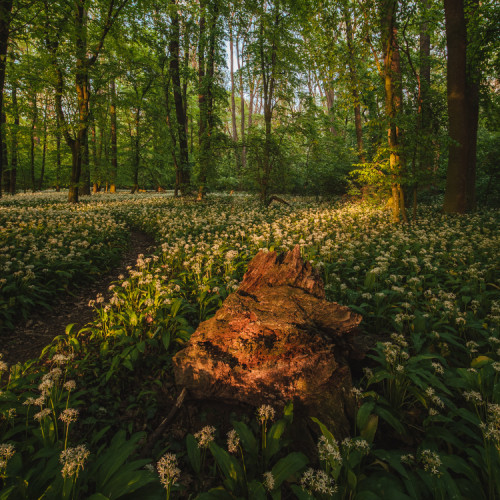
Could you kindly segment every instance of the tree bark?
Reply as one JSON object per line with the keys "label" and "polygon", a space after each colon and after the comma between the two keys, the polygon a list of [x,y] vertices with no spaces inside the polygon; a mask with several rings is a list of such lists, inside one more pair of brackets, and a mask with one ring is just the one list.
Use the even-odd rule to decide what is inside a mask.
{"label": "tree bark", "polygon": [[42,160],[41,171],[38,186],[38,190],[42,190],[43,186],[43,182],[45,173],[46,160],[47,144],[47,125],[48,103],[46,97],[44,105],[44,117],[43,128],[42,151]]}
{"label": "tree bark", "polygon": [[116,83],[113,77],[110,84],[111,101],[110,106],[110,120],[111,126],[110,130],[111,134],[111,169],[109,179],[110,186],[109,189],[110,193],[116,193],[116,183],[118,167],[117,150],[117,133],[116,96]]}
{"label": "tree bark", "polygon": [[137,107],[135,115],[134,126],[135,124],[135,136],[133,139],[133,186],[131,190],[131,194],[139,191],[138,178],[140,163],[140,122],[141,108]]}
{"label": "tree bark", "polygon": [[17,99],[17,87],[15,82],[12,87],[12,106],[14,117],[14,125],[11,134],[12,138],[11,157],[10,182],[10,194],[14,195],[16,192],[17,175],[18,155],[18,131],[20,123],[19,115],[19,111]]}
{"label": "tree bark", "polygon": [[[463,213],[473,210],[476,204],[475,195],[476,155],[479,100],[479,82],[480,78],[478,66],[468,59],[468,46],[467,37],[472,35],[468,30],[465,8],[463,0],[444,0],[448,52],[447,67],[447,91],[450,144],[446,186],[443,209],[447,213]],[[469,11],[467,15],[471,15],[478,4],[478,0],[472,0],[468,3]]]}
{"label": "tree bark", "polygon": [[170,63],[169,65],[177,122],[177,132],[179,147],[179,163],[177,167],[176,178],[176,190],[180,190],[182,194],[186,194],[190,183],[188,145],[186,131],[187,118],[183,101],[179,67],[180,59],[179,51],[180,47],[180,23],[178,14],[176,0],[171,0],[170,2],[173,8],[171,16],[171,28],[169,44]]}
{"label": "tree bark", "polygon": [[358,150],[358,158],[361,163],[365,163],[365,161],[362,126],[361,112],[360,99],[358,89],[358,81],[357,70],[354,47],[353,45],[354,41],[352,26],[349,13],[345,10],[344,14],[346,25],[346,33],[348,52],[348,63],[351,88],[351,94],[353,99],[356,137]]}
{"label": "tree bark", "polygon": [[[246,168],[246,156],[245,133],[245,102],[244,95],[243,74],[240,61],[239,44],[238,36],[236,39],[236,46],[237,66],[239,74],[239,84],[240,98],[241,132],[240,131],[242,144],[241,157],[241,166],[243,173]],[[243,52],[243,44],[242,46],[242,54]]]}
{"label": "tree bark", "polygon": [[384,65],[385,111],[388,122],[388,140],[390,159],[390,168],[393,181],[392,186],[393,222],[399,222],[401,215],[407,223],[403,192],[400,181],[401,173],[403,169],[403,160],[400,153],[401,145],[401,133],[398,122],[398,117],[402,107],[402,95],[401,72],[396,20],[397,6],[397,0],[384,0],[382,14],[382,36],[384,52]]}
{"label": "tree bark", "polygon": [[[0,0],[0,119],[3,114],[3,105],[4,91],[7,56],[8,43],[10,32],[11,15],[13,3],[13,0]],[[0,150],[2,152],[6,143],[5,134],[5,127],[0,123]],[[2,178],[3,170],[7,168],[3,155],[0,153],[0,179]],[[2,195],[2,188],[0,182],[0,198]]]}
{"label": "tree bark", "polygon": [[55,132],[56,140],[56,192],[60,192],[61,180],[60,175],[61,177],[61,134],[59,118],[59,114],[56,114],[56,134]]}
{"label": "tree bark", "polygon": [[[2,188],[1,184],[3,184],[3,190],[6,194],[10,192],[10,172],[8,168],[8,150],[7,141],[4,139],[0,144],[0,149],[1,160],[3,170],[0,173],[0,193],[2,192]],[[7,122],[6,113],[2,111],[0,118],[0,128],[6,129]]]}
{"label": "tree bark", "polygon": [[30,132],[30,172],[32,192],[36,192],[35,166],[35,155],[36,133],[36,129],[38,117],[38,108],[36,92],[34,90],[33,100],[32,107],[33,105],[32,114],[32,118]]}

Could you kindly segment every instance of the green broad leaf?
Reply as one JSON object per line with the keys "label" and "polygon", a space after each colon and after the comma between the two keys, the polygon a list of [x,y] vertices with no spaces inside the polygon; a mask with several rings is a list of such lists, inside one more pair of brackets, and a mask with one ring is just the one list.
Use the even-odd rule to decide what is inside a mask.
{"label": "green broad leaf", "polygon": [[358,430],[362,430],[365,426],[368,420],[369,416],[373,409],[375,405],[375,401],[368,401],[363,404],[358,410],[356,418],[356,423]]}
{"label": "green broad leaf", "polygon": [[357,482],[357,477],[353,470],[352,469],[348,469],[347,472],[347,480],[349,487],[351,491],[355,491],[356,490]]}
{"label": "green broad leaf", "polygon": [[404,478],[406,479],[410,478],[405,468],[401,462],[401,455],[404,454],[400,451],[378,449],[373,451],[372,450],[372,454],[381,460],[387,463]]}
{"label": "green broad leaf", "polygon": [[314,500],[314,497],[309,493],[299,486],[294,484],[293,483],[290,487],[292,491],[298,500]]}
{"label": "green broad leaf", "polygon": [[265,459],[266,463],[279,451],[280,447],[280,440],[283,433],[287,425],[287,421],[284,419],[280,419],[272,425],[267,434],[267,445],[264,451]]}
{"label": "green broad leaf", "polygon": [[302,470],[308,463],[308,459],[305,455],[299,452],[293,452],[278,461],[272,469],[272,473],[275,481],[275,489],[280,488],[283,482]]}
{"label": "green broad leaf", "polygon": [[397,432],[401,435],[405,433],[405,428],[397,418],[388,410],[380,406],[376,406],[374,410],[376,414],[380,416],[384,420]]}
{"label": "green broad leaf", "polygon": [[173,317],[177,316],[178,313],[183,301],[183,299],[179,298],[175,299],[172,302],[170,313],[171,317]]}
{"label": "green broad leaf", "polygon": [[110,500],[114,500],[126,494],[130,494],[149,483],[156,481],[156,478],[148,471],[142,468],[152,460],[148,459],[143,459],[134,461],[123,466],[115,473],[102,489],[102,490]]}
{"label": "green broad leaf", "polygon": [[192,467],[196,474],[200,474],[201,468],[201,455],[197,440],[192,434],[188,434],[186,438],[186,443],[189,460]]}
{"label": "green broad leaf", "polygon": [[75,325],[74,323],[70,323],[65,327],[65,331],[66,335],[70,335],[74,332],[72,331]]}
{"label": "green broad leaf", "polygon": [[361,437],[365,439],[369,444],[373,443],[375,435],[378,427],[378,423],[379,417],[373,414],[370,414],[365,425],[360,432]]}
{"label": "green broad leaf", "polygon": [[[364,498],[368,500],[377,498],[381,500],[413,500],[405,492],[405,488],[401,481],[393,474],[391,474],[384,472],[377,472],[379,473],[372,474],[359,482],[359,493],[356,494],[355,499]],[[369,496],[370,494],[376,492],[376,497]]]}
{"label": "green broad leaf", "polygon": [[462,474],[466,476],[469,480],[473,481],[477,480],[477,472],[472,468],[470,466],[465,459],[462,458],[457,455],[445,455],[441,454],[440,457],[444,466],[449,469],[458,474]]}
{"label": "green broad leaf", "polygon": [[336,442],[336,440],[332,433],[327,429],[327,427],[316,418],[311,416],[311,420],[319,425],[320,428],[322,433],[328,440],[332,442]]}
{"label": "green broad leaf", "polygon": [[126,434],[125,430],[119,430],[114,436],[108,449],[95,461],[91,470],[91,475],[96,478],[97,491],[105,492],[107,483],[111,480],[112,476],[124,465],[135,450],[139,441],[145,437],[145,432],[134,433],[128,441],[126,438]]}
{"label": "green broad leaf", "polygon": [[209,448],[223,474],[231,487],[230,489],[235,493],[239,490],[244,490],[244,474],[239,462],[226,451],[213,442],[210,442]]}
{"label": "green broad leaf", "polygon": [[144,353],[146,345],[146,342],[144,341],[142,341],[138,343],[136,347],[137,349],[140,353]]}
{"label": "green broad leaf", "polygon": [[165,349],[168,352],[171,341],[171,336],[169,332],[164,332],[162,335],[162,342]]}
{"label": "green broad leaf", "polygon": [[129,357],[128,357],[123,360],[123,366],[124,366],[131,371],[134,371],[134,368],[131,361]]}
{"label": "green broad leaf", "polygon": [[259,445],[255,437],[252,432],[244,422],[232,422],[233,426],[237,433],[240,438],[242,446],[245,451],[249,453],[252,458],[256,458],[258,454],[259,449]]}
{"label": "green broad leaf", "polygon": [[96,493],[86,499],[89,500],[111,500],[110,498],[100,493]]}
{"label": "green broad leaf", "polygon": [[471,367],[477,369],[481,368],[486,365],[493,362],[493,360],[487,356],[482,355],[475,358],[471,361]]}
{"label": "green broad leaf", "polygon": [[248,498],[251,498],[253,500],[266,500],[267,496],[266,491],[262,483],[256,480],[252,480],[248,485]]}
{"label": "green broad leaf", "polygon": [[196,500],[234,500],[235,497],[228,492],[222,487],[212,489],[207,492],[202,493],[196,497]]}

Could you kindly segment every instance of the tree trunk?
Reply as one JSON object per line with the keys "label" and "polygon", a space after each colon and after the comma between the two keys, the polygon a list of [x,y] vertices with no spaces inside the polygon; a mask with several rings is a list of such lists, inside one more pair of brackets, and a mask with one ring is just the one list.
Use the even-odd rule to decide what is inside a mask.
{"label": "tree trunk", "polygon": [[133,142],[133,152],[134,156],[133,161],[133,186],[131,190],[131,194],[133,194],[139,190],[138,181],[138,176],[140,164],[140,119],[141,109],[139,106],[136,110],[135,119],[135,136]]}
{"label": "tree trunk", "polygon": [[116,86],[115,79],[113,78],[110,85],[111,99],[110,107],[111,137],[111,169],[109,178],[110,186],[109,190],[111,194],[116,192],[116,183],[118,166],[117,153],[117,127],[116,104]]}
{"label": "tree trunk", "polygon": [[351,93],[354,105],[354,109],[355,127],[359,161],[365,163],[364,147],[363,140],[361,114],[360,99],[358,89],[358,83],[357,69],[355,57],[355,53],[353,44],[354,40],[351,21],[349,13],[346,10],[344,14],[346,25],[346,32],[348,52],[348,63],[351,88]]}
{"label": "tree trunk", "polygon": [[403,192],[400,182],[401,174],[403,167],[403,161],[400,154],[401,142],[401,135],[398,120],[402,105],[402,94],[401,73],[396,21],[397,5],[397,0],[387,0],[384,4],[384,10],[382,14],[382,32],[384,52],[384,75],[385,97],[385,110],[388,121],[388,141],[390,156],[390,168],[393,181],[392,185],[393,221],[399,223],[401,215],[406,223],[406,215]]}
{"label": "tree trunk", "polygon": [[38,186],[38,190],[42,191],[43,187],[43,183],[45,171],[46,162],[47,140],[47,123],[48,105],[47,98],[45,99],[44,114],[43,131],[42,156],[42,160],[41,171]]}
{"label": "tree trunk", "polygon": [[36,133],[36,129],[38,117],[38,109],[36,92],[34,92],[33,99],[32,119],[31,123],[30,136],[30,171],[32,191],[35,192],[36,190],[35,167],[35,153]]}
{"label": "tree trunk", "polygon": [[92,180],[92,193],[96,194],[99,190],[100,180],[99,176],[100,172],[98,161],[97,146],[97,140],[96,125],[93,113],[91,117],[90,131],[91,135],[92,155],[92,163],[93,167]]}
{"label": "tree trunk", "polygon": [[[479,98],[479,84],[480,76],[477,61],[468,60],[468,47],[467,43],[468,29],[463,0],[444,0],[448,54],[447,65],[447,91],[450,144],[446,186],[443,209],[447,213],[465,213],[475,208],[475,190],[476,156]],[[471,15],[478,4],[478,0],[468,2],[470,9],[467,15]],[[474,33],[468,33],[471,38]]]}
{"label": "tree trunk", "polygon": [[[3,190],[6,194],[10,192],[10,172],[8,168],[8,152],[7,141],[4,139],[0,144],[0,151],[1,159],[0,161],[3,169],[0,173],[0,193],[2,192],[2,188],[1,184],[3,184]],[[2,112],[0,118],[0,128],[6,129],[7,120],[5,112]]]}
{"label": "tree trunk", "polygon": [[59,114],[56,114],[56,134],[55,132],[56,140],[56,192],[60,192],[61,178],[60,180],[61,170],[61,134],[59,118]]}
{"label": "tree trunk", "polygon": [[[245,134],[245,102],[244,95],[243,74],[240,62],[239,43],[238,36],[236,39],[236,48],[237,64],[239,75],[240,106],[241,123],[240,127],[241,133],[242,148],[241,153],[241,166],[243,173],[246,168],[246,157]],[[242,50],[243,52],[243,45]]]}
{"label": "tree trunk", "polygon": [[[7,61],[7,53],[10,30],[11,14],[13,4],[13,0],[0,0],[0,119],[3,115],[3,103],[6,67]],[[0,126],[0,151],[3,151],[4,147],[6,147],[5,128],[2,123]],[[0,154],[0,179],[2,178],[3,170],[7,168],[3,154]],[[0,185],[0,198],[2,194],[1,182]]]}
{"label": "tree trunk", "polygon": [[186,194],[190,183],[189,168],[188,145],[186,131],[187,118],[183,101],[179,67],[180,57],[179,53],[180,35],[180,27],[179,16],[177,12],[177,8],[176,0],[171,0],[171,4],[173,9],[171,16],[171,30],[169,44],[170,63],[169,66],[172,83],[177,122],[177,131],[179,146],[179,163],[176,175],[177,180],[176,185],[176,189],[180,189],[182,194]]}
{"label": "tree trunk", "polygon": [[17,175],[18,155],[18,131],[20,123],[19,114],[18,104],[17,99],[17,89],[16,84],[13,84],[12,91],[12,106],[14,117],[14,125],[11,133],[12,139],[11,158],[10,181],[10,194],[14,195],[16,192]]}
{"label": "tree trunk", "polygon": [[[262,162],[262,173],[260,177],[260,195],[262,203],[267,203],[272,164],[271,152],[273,103],[275,86],[275,70],[277,62],[277,55],[274,34],[271,44],[271,53],[269,67],[266,63],[265,51],[264,28],[261,22],[260,33],[260,59],[262,80],[265,133],[264,148]],[[277,29],[280,21],[279,13],[276,7],[274,23],[274,28]]]}

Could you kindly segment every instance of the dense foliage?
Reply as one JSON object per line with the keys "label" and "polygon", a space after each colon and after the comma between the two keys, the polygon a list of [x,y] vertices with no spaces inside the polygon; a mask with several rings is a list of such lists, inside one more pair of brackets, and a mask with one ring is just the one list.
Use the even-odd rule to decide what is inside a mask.
{"label": "dense foliage", "polygon": [[[91,303],[97,319],[79,332],[70,327],[47,348],[41,360],[9,367],[0,360],[0,498],[165,498],[190,497],[207,498],[355,498],[360,499],[497,498],[500,494],[500,279],[498,261],[500,213],[491,209],[464,216],[443,216],[437,203],[420,207],[417,220],[409,225],[393,225],[389,211],[365,204],[312,203],[306,199],[294,199],[291,207],[276,204],[264,209],[248,195],[212,196],[198,204],[160,195],[95,195],[75,210],[58,194],[41,194],[6,200],[1,204],[3,227],[1,246],[9,250],[13,241],[25,242],[23,257],[10,250],[10,260],[2,260],[1,298],[10,301],[12,279],[18,280],[14,305],[18,313],[59,293],[60,285],[40,286],[46,273],[88,273],[104,266],[131,227],[140,228],[156,237],[159,250],[150,257],[140,256],[136,266],[111,287],[109,297],[97,296]],[[272,407],[261,407],[254,418],[235,414],[230,428],[208,426],[164,434],[152,444],[147,457],[140,457],[145,442],[178,396],[171,375],[170,358],[187,340],[200,321],[210,317],[240,281],[248,263],[259,249],[284,251],[300,244],[302,255],[321,271],[328,297],[363,314],[362,333],[373,346],[361,369],[354,371],[357,412],[352,422],[351,437],[339,442],[320,421],[315,421],[318,440],[315,456],[306,456],[293,438],[293,407],[288,405],[281,416]],[[90,248],[100,244],[100,260],[83,269],[81,261],[93,259]],[[100,231],[87,227],[88,216],[102,222]],[[58,244],[77,232],[63,253]],[[2,320],[10,320],[14,313],[2,308]],[[51,261],[52,250],[61,256]]]}
{"label": "dense foliage", "polygon": [[[448,150],[457,142],[449,130],[447,96],[447,47],[445,11],[441,1],[273,0],[233,1],[210,0],[182,1],[122,0],[32,1],[6,0],[0,7],[11,11],[2,15],[0,69],[5,72],[5,87],[0,88],[4,117],[0,132],[0,172],[4,192],[33,191],[49,187],[79,189],[81,195],[117,188],[144,189],[179,189],[183,192],[252,189],[265,198],[276,191],[309,195],[357,193],[375,194],[388,199],[393,186],[402,188],[401,203],[409,205],[428,188],[443,192],[450,167]],[[498,204],[498,32],[499,9],[497,1],[446,2],[465,9],[468,83],[479,111],[470,121],[473,128],[478,124],[477,175],[478,198],[484,203]],[[474,190],[475,150],[469,162]],[[467,133],[475,149],[476,128]]]}

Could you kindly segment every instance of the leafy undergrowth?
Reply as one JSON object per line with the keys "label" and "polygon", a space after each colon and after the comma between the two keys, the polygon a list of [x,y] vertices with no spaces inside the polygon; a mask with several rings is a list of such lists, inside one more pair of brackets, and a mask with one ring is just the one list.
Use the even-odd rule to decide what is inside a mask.
{"label": "leafy undergrowth", "polygon": [[[500,211],[492,210],[465,216],[444,216],[433,206],[422,207],[416,224],[394,227],[386,211],[363,205],[314,204],[295,199],[292,207],[276,206],[264,210],[249,197],[212,196],[203,205],[159,196],[96,196],[80,209],[70,209],[62,202],[57,209],[76,218],[85,210],[108,218],[110,227],[136,226],[155,236],[159,246],[156,255],[140,260],[121,281],[113,284],[109,303],[101,295],[95,298],[96,322],[79,331],[69,330],[48,346],[41,360],[8,368],[1,364],[0,476],[3,486],[0,498],[201,498],[345,498],[362,500],[452,498],[494,499],[500,497],[500,306],[498,250],[500,246]],[[155,443],[147,441],[179,395],[172,379],[171,360],[200,322],[212,316],[229,293],[236,289],[248,263],[259,249],[285,251],[299,243],[303,255],[321,270],[328,297],[363,314],[362,333],[376,340],[363,369],[355,373],[354,395],[358,403],[350,438],[337,440],[322,423],[314,419],[316,451],[302,449],[295,438],[299,433],[291,404],[281,411],[268,407],[213,416],[201,401],[197,419],[189,415],[196,403],[190,402]],[[22,219],[34,230],[48,202],[40,195]],[[51,237],[46,223],[42,237],[48,242]],[[9,201],[16,217],[16,203]]]}

